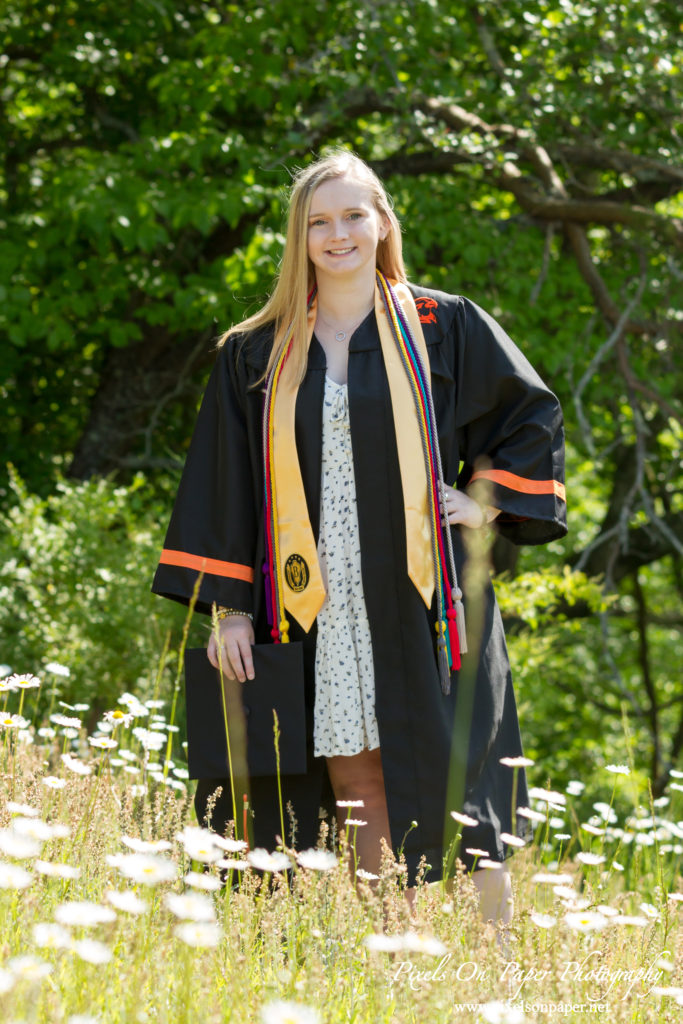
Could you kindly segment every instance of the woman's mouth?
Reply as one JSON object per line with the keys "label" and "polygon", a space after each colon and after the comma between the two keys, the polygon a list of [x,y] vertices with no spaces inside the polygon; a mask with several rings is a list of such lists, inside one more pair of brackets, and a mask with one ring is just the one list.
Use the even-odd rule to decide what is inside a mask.
{"label": "woman's mouth", "polygon": [[333,249],[327,250],[327,253],[332,256],[335,257],[343,256],[355,251],[356,246],[347,247],[338,249]]}

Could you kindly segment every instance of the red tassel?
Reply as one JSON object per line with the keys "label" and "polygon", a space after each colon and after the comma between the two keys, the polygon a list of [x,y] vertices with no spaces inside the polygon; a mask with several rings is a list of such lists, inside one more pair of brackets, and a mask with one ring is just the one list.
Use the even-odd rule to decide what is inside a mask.
{"label": "red tassel", "polygon": [[461,650],[458,630],[455,618],[450,616],[450,611],[449,609],[448,626],[448,632],[451,655],[451,668],[454,670],[459,670],[461,666]]}

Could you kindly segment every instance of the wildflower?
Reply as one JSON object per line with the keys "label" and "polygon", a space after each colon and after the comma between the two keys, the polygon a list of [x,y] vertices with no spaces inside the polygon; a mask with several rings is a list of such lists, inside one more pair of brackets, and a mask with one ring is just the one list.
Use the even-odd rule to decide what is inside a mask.
{"label": "wildflower", "polygon": [[601,904],[595,908],[598,912],[609,918],[614,917],[619,915],[619,911],[615,908],[608,905]]}
{"label": "wildflower", "polygon": [[188,945],[195,947],[215,947],[219,943],[221,936],[221,931],[217,924],[210,922],[185,922],[178,925],[174,928],[175,935]]}
{"label": "wildflower", "polygon": [[454,811],[450,812],[452,818],[457,822],[467,827],[475,827],[478,823],[477,819],[460,812]]}
{"label": "wildflower", "polygon": [[568,841],[572,838],[571,834],[567,833],[561,833],[559,832],[554,834],[554,838],[559,841]]}
{"label": "wildflower", "polygon": [[127,749],[119,748],[118,756],[128,761],[139,761],[139,755]]}
{"label": "wildflower", "polygon": [[45,727],[41,727],[37,730],[37,734],[40,738],[47,739],[53,739],[57,735],[56,730],[51,727]]}
{"label": "wildflower", "polygon": [[403,938],[399,935],[388,935],[381,933],[372,933],[364,937],[363,943],[369,950],[379,952],[396,952],[403,950]]}
{"label": "wildflower", "polygon": [[37,677],[31,674],[22,674],[16,673],[11,675],[7,681],[10,686],[14,689],[20,689],[37,688],[41,686],[41,680]]}
{"label": "wildflower", "polygon": [[144,704],[149,710],[156,709],[160,709],[165,706],[165,701],[161,699],[149,699],[144,702]]}
{"label": "wildflower", "polygon": [[502,765],[512,767],[526,767],[533,766],[535,762],[533,760],[523,756],[517,756],[515,757],[504,757],[499,759],[499,761]]}
{"label": "wildflower", "polygon": [[68,901],[56,906],[54,913],[55,918],[60,924],[88,926],[111,922],[116,919],[115,912],[107,907],[88,901]]}
{"label": "wildflower", "polygon": [[639,909],[642,911],[645,916],[651,919],[658,919],[660,916],[659,910],[653,904],[644,902],[639,905]]}
{"label": "wildflower", "polygon": [[420,935],[411,931],[407,931],[403,936],[403,949],[412,952],[424,953],[429,955],[440,956],[447,952],[447,948],[441,941],[434,937]]}
{"label": "wildflower", "polygon": [[489,857],[489,852],[482,849],[469,847],[465,848],[465,852],[470,855],[474,857]]}
{"label": "wildflower", "polygon": [[352,826],[359,827],[367,825],[367,821],[362,819],[358,819],[346,818],[343,823],[347,826]]}
{"label": "wildflower", "polygon": [[128,890],[124,891],[109,890],[104,893],[106,899],[117,909],[128,913],[139,914],[144,913],[148,906],[147,902],[141,899],[133,892]]}
{"label": "wildflower", "polygon": [[77,758],[67,753],[61,755],[61,760],[68,769],[76,774],[83,776],[91,775],[92,771],[92,767],[86,764]]}
{"label": "wildflower", "polygon": [[42,841],[57,838],[65,838],[70,834],[70,830],[68,826],[62,823],[49,824],[41,819],[28,818],[24,817],[18,817],[12,820],[11,826],[12,830],[18,834],[27,836]]}
{"label": "wildflower", "polygon": [[276,1000],[262,1006],[261,1017],[262,1024],[320,1024],[321,1018],[316,1010],[308,1006],[291,1001]]}
{"label": "wildflower", "polygon": [[93,747],[104,750],[113,749],[118,746],[118,742],[115,740],[105,736],[92,736],[88,738],[89,744]]}
{"label": "wildflower", "polygon": [[131,713],[122,711],[117,709],[105,712],[104,717],[105,721],[113,725],[122,725],[127,728],[133,721],[135,716]]}
{"label": "wildflower", "polygon": [[0,679],[0,693],[7,692],[12,692],[14,688],[9,682],[9,677],[5,677]]}
{"label": "wildflower", "polygon": [[581,851],[575,855],[575,859],[581,863],[591,866],[602,864],[606,861],[606,857],[602,855],[597,854],[587,851]]}
{"label": "wildflower", "polygon": [[135,853],[128,855],[107,855],[106,862],[117,868],[124,876],[136,882],[148,885],[154,885],[175,879],[178,873],[177,865],[166,857]]}
{"label": "wildflower", "polygon": [[614,774],[618,774],[626,776],[630,775],[630,769],[627,765],[619,764],[611,764],[604,766],[606,770]]}
{"label": "wildflower", "polygon": [[78,1015],[73,1015],[68,1018],[66,1024],[99,1024],[99,1019],[87,1014],[76,1014]]}
{"label": "wildflower", "polygon": [[[18,979],[9,971],[0,968],[0,994],[4,994],[10,991],[14,986]],[[0,692],[2,692],[1,685],[1,680],[0,683]]]}
{"label": "wildflower", "polygon": [[367,881],[372,881],[380,879],[378,875],[361,868],[356,869],[356,876],[361,879]]}
{"label": "wildflower", "polygon": [[548,823],[551,828],[561,828],[565,827],[565,824],[563,818],[556,816],[550,818]]}
{"label": "wildflower", "polygon": [[535,787],[530,787],[529,791],[529,798],[548,803],[552,805],[556,804],[563,808],[566,804],[566,797],[561,793],[550,790],[546,790]]}
{"label": "wildflower", "polygon": [[365,805],[364,800],[361,799],[357,800],[336,800],[336,806],[341,807],[364,807]]}
{"label": "wildflower", "polygon": [[29,805],[15,802],[13,801],[8,801],[6,807],[13,814],[23,815],[29,817],[37,817],[40,812],[35,808]]}
{"label": "wildflower", "polygon": [[526,1018],[524,1014],[520,1008],[504,1002],[496,1000],[480,1005],[479,1010],[484,1020],[489,1024],[523,1024]]}
{"label": "wildflower", "polygon": [[221,854],[214,840],[216,834],[207,829],[186,826],[182,833],[178,833],[176,837],[183,845],[185,852],[191,859],[206,863],[213,863],[221,858]]}
{"label": "wildflower", "polygon": [[248,849],[248,843],[243,840],[239,840],[228,838],[212,833],[214,844],[227,852],[241,852]]}
{"label": "wildflower", "polygon": [[166,840],[147,841],[128,836],[121,836],[121,841],[128,847],[138,853],[154,853],[167,851],[172,849],[172,844]]}
{"label": "wildflower", "polygon": [[81,721],[78,717],[67,716],[60,713],[55,713],[50,716],[50,720],[53,724],[61,726],[65,728],[72,728],[79,729],[83,726]]}
{"label": "wildflower", "polygon": [[112,953],[108,946],[101,942],[91,939],[82,939],[73,942],[71,947],[76,954],[83,960],[90,963],[100,965],[109,962],[112,958]]}
{"label": "wildflower", "polygon": [[33,926],[33,939],[36,945],[40,947],[57,948],[69,948],[72,941],[72,937],[70,932],[59,924],[53,923],[40,923]]}
{"label": "wildflower", "polygon": [[619,915],[611,919],[612,923],[622,926],[623,925],[639,927],[646,927],[649,923],[646,917],[639,915]]}
{"label": "wildflower", "polygon": [[300,852],[297,856],[297,860],[302,867],[313,870],[322,871],[326,871],[335,867],[337,863],[337,858],[333,852],[321,849],[310,849]]}
{"label": "wildflower", "polygon": [[221,883],[219,879],[214,876],[207,873],[202,873],[191,871],[184,876],[185,883],[190,886],[201,890],[210,891],[215,891],[221,887]]}
{"label": "wildflower", "polygon": [[532,922],[539,927],[547,929],[554,926],[557,922],[557,918],[552,915],[534,912],[529,915]]}
{"label": "wildflower", "polygon": [[245,870],[249,867],[249,863],[245,860],[225,858],[217,862],[216,861],[216,866],[222,869],[231,870]]}
{"label": "wildflower", "polygon": [[580,827],[585,831],[592,835],[599,836],[605,834],[605,830],[588,823],[582,823]]}
{"label": "wildflower", "polygon": [[667,898],[672,901],[677,902],[683,902],[683,893],[675,892],[677,893],[669,893]]}
{"label": "wildflower", "polygon": [[264,848],[256,848],[247,853],[246,860],[253,868],[267,872],[278,872],[287,869],[291,867],[291,862],[288,856],[278,851],[271,854]]}
{"label": "wildflower", "polygon": [[166,893],[164,900],[166,906],[175,916],[185,920],[198,921],[214,921],[216,916],[214,905],[211,899],[199,893],[188,893],[184,894]]}
{"label": "wildflower", "polygon": [[36,857],[40,854],[42,841],[26,836],[21,836],[10,829],[0,830],[0,851],[6,855],[18,859],[25,859]]}
{"label": "wildflower", "polygon": [[187,769],[174,767],[172,770],[174,775],[180,780],[189,780],[189,773]]}
{"label": "wildflower", "polygon": [[0,861],[0,889],[22,889],[26,888],[32,883],[33,879],[31,874],[19,866]]}
{"label": "wildflower", "polygon": [[45,670],[53,674],[67,678],[71,675],[69,667],[64,666],[57,662],[50,662],[45,665]]}
{"label": "wildflower", "polygon": [[3,712],[0,715],[0,727],[8,729],[15,729],[20,730],[25,728],[29,725],[29,721],[22,716]]}
{"label": "wildflower", "polygon": [[65,787],[67,783],[64,779],[52,775],[42,778],[42,784],[49,788],[57,790]]}
{"label": "wildflower", "polygon": [[532,821],[541,822],[545,822],[546,818],[546,815],[527,807],[517,807],[517,815],[518,815]]}
{"label": "wildflower", "polygon": [[132,797],[137,798],[143,797],[148,791],[148,787],[144,784],[136,784],[131,787],[131,793]]}
{"label": "wildflower", "polygon": [[603,802],[597,802],[593,804],[593,808],[598,812],[602,820],[609,823],[616,823],[618,819],[614,810],[610,805]]}
{"label": "wildflower", "polygon": [[478,861],[477,867],[482,869],[497,870],[502,868],[501,862],[495,861],[488,858],[483,858]]}
{"label": "wildflower", "polygon": [[564,919],[568,926],[574,930],[584,932],[600,930],[606,926],[609,920],[597,911],[583,910],[579,911],[569,912],[565,914]]}
{"label": "wildflower", "polygon": [[537,884],[568,885],[571,885],[573,880],[571,876],[567,874],[538,872],[532,876],[531,881]]}
{"label": "wildflower", "polygon": [[74,879],[80,877],[80,868],[63,863],[48,862],[41,860],[36,860],[33,865],[35,870],[41,874],[52,877],[59,877],[67,879]]}
{"label": "wildflower", "polygon": [[87,703],[77,703],[73,705],[73,709],[80,712],[84,712],[90,710],[90,705]]}
{"label": "wildflower", "polygon": [[503,832],[500,837],[506,844],[515,847],[522,847],[526,845],[525,840],[515,835],[510,834]]}
{"label": "wildflower", "polygon": [[7,961],[5,965],[17,980],[37,981],[42,979],[52,972],[53,968],[51,964],[32,955],[28,954],[26,955],[16,956]]}
{"label": "wildflower", "polygon": [[135,727],[132,731],[135,736],[146,750],[160,750],[164,745],[166,741],[162,733],[150,731],[141,727]]}

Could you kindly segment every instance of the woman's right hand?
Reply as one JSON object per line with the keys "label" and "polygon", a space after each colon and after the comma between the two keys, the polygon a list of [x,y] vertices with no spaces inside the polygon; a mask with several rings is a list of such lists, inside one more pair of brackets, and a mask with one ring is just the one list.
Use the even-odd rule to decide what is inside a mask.
{"label": "woman's right hand", "polygon": [[254,632],[252,623],[248,616],[240,615],[230,615],[218,621],[218,644],[213,628],[207,647],[207,656],[214,668],[219,669],[219,652],[223,671],[229,679],[237,679],[244,683],[246,678],[252,680],[254,676],[253,658],[251,649],[254,642]]}

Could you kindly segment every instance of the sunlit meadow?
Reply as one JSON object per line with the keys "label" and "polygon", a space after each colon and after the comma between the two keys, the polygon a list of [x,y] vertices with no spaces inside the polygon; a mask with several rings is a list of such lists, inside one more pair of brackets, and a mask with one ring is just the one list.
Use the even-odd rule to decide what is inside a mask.
{"label": "sunlit meadow", "polygon": [[[505,1022],[604,1019],[615,1022],[680,1021],[683,996],[681,965],[683,773],[675,773],[670,796],[653,802],[636,765],[585,766],[592,775],[601,775],[608,798],[579,813],[586,780],[574,780],[562,792],[551,789],[552,765],[528,765],[532,806],[516,810],[535,825],[534,842],[515,850],[511,862],[516,912],[507,933],[480,919],[474,885],[461,871],[450,888],[421,885],[413,914],[404,895],[405,871],[388,850],[380,879],[354,869],[354,835],[362,825],[362,807],[345,810],[351,821],[340,834],[323,818],[318,851],[248,850],[242,841],[197,827],[184,754],[175,723],[178,686],[167,701],[156,691],[145,701],[127,692],[87,733],[87,704],[66,705],[58,699],[69,668],[51,663],[39,677],[6,671],[0,683],[0,908],[0,1020],[18,1022],[246,1022],[309,1024],[316,1022]],[[44,720],[34,719],[41,687],[51,695]],[[500,870],[479,850],[482,870]]]}

